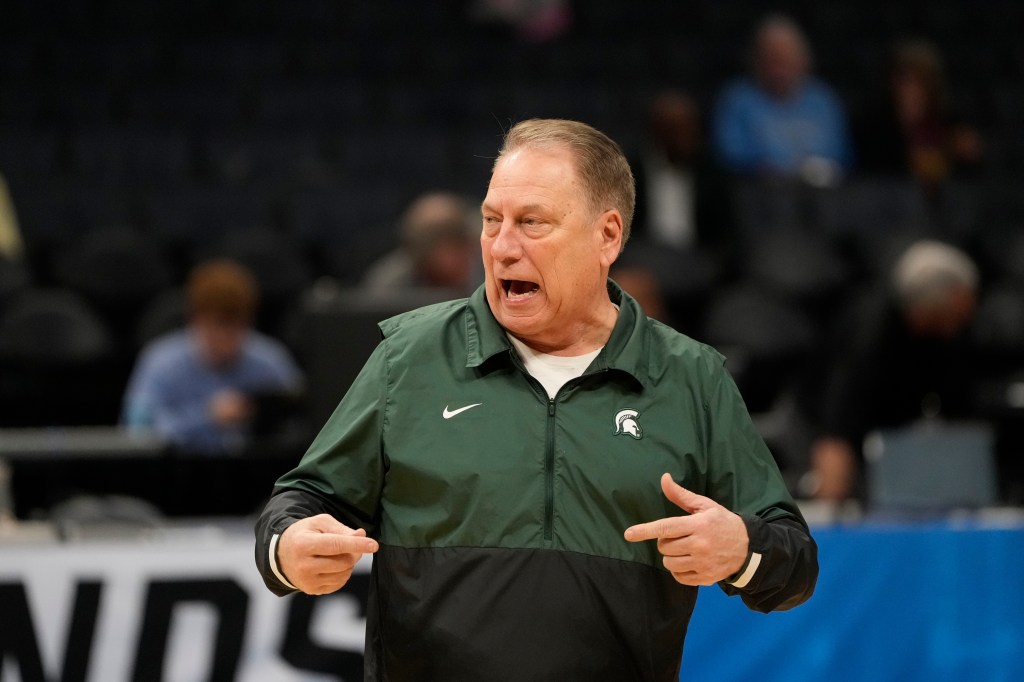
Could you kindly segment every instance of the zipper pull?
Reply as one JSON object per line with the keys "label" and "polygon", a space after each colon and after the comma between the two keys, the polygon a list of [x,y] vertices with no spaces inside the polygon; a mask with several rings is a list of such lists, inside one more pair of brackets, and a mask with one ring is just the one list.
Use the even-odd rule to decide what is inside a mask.
{"label": "zipper pull", "polygon": [[548,406],[548,415],[550,416],[554,416],[555,412],[555,403],[554,399],[549,399]]}

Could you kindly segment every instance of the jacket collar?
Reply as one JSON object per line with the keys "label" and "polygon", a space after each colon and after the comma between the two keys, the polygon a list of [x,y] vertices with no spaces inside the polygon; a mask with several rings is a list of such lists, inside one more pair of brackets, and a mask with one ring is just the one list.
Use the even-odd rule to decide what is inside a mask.
{"label": "jacket collar", "polygon": [[[650,335],[649,320],[637,302],[617,285],[613,280],[609,279],[607,285],[610,299],[619,306],[619,314],[609,340],[590,368],[588,374],[606,370],[621,372],[629,376],[641,387],[646,383],[648,375]],[[467,367],[476,368],[499,356],[510,361],[512,348],[504,329],[494,317],[486,300],[485,288],[482,284],[469,298],[466,313]]]}

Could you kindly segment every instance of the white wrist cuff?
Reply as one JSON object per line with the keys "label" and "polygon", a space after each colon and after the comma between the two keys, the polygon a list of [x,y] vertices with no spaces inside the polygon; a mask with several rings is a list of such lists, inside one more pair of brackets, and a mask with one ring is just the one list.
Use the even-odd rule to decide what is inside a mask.
{"label": "white wrist cuff", "polygon": [[277,545],[281,534],[274,534],[271,539],[269,547],[269,564],[272,571],[276,578],[287,587],[293,590],[299,590],[295,586],[290,583],[279,568],[277,561]]}
{"label": "white wrist cuff", "polygon": [[749,583],[755,574],[762,558],[761,553],[753,552],[743,573],[734,581],[730,583],[733,587],[740,589],[745,588]]}

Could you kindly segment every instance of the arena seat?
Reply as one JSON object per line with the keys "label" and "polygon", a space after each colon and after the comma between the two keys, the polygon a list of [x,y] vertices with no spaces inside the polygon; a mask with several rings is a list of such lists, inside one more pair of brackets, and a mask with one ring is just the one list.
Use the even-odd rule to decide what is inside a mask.
{"label": "arena seat", "polygon": [[142,311],[138,318],[133,338],[135,349],[140,349],[153,339],[184,326],[187,319],[187,309],[184,293],[179,287],[173,287],[162,291],[153,298]]}
{"label": "arena seat", "polygon": [[0,255],[0,316],[8,304],[15,299],[17,295],[28,289],[32,283],[32,274],[26,265],[19,261]]}
{"label": "arena seat", "polygon": [[929,211],[920,188],[911,179],[877,177],[853,179],[832,191],[821,193],[818,197],[817,217],[824,231],[839,238],[849,237],[855,239],[865,235],[921,228],[930,224]]}
{"label": "arena seat", "polygon": [[0,319],[0,415],[4,426],[42,426],[115,423],[124,379],[111,371],[113,347],[110,334],[102,321],[78,294],[64,290],[31,290],[21,294]]}
{"label": "arena seat", "polygon": [[320,140],[312,134],[300,132],[264,132],[248,133],[224,132],[208,135],[202,147],[203,164],[211,174],[213,181],[232,185],[263,184],[277,183],[287,187],[329,184],[331,177],[330,168],[323,154]]}
{"label": "arena seat", "polygon": [[789,230],[751,239],[740,256],[742,273],[788,300],[813,307],[817,304],[833,301],[850,280],[849,267],[833,245],[824,235]]}
{"label": "arena seat", "polygon": [[115,227],[96,229],[86,233],[55,255],[54,276],[58,283],[82,294],[101,315],[120,340],[126,341],[142,308],[155,294],[172,284],[173,274],[169,258],[161,242],[152,236],[129,228]]}
{"label": "arena seat", "polygon": [[193,172],[192,150],[188,136],[179,131],[141,128],[129,130],[105,127],[78,132],[72,143],[72,163],[75,174],[86,182],[101,185],[143,186],[147,185],[164,186],[169,183],[184,183]]}
{"label": "arena seat", "polygon": [[762,287],[747,283],[740,283],[716,296],[709,307],[700,338],[715,347],[726,356],[726,366],[732,374],[751,413],[766,412],[788,384],[797,381],[809,355],[819,337],[819,331],[809,317],[797,307]]}
{"label": "arena seat", "polygon": [[170,244],[187,249],[216,240],[231,230],[270,226],[274,223],[273,208],[278,197],[265,187],[253,186],[223,187],[206,184],[156,189],[140,194],[141,216],[148,229]]}
{"label": "arena seat", "polygon": [[866,436],[864,448],[867,465],[868,492],[870,508],[877,514],[915,514],[944,513],[957,508],[973,509],[995,505],[998,501],[995,467],[994,435],[989,425],[933,422],[901,428],[876,431]]}

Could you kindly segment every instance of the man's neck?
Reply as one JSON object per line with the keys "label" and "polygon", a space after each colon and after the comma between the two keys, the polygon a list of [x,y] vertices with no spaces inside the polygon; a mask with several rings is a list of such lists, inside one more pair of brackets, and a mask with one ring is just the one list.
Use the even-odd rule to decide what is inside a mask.
{"label": "man's neck", "polygon": [[584,355],[600,349],[605,345],[610,337],[618,316],[618,306],[606,298],[595,310],[595,314],[585,321],[572,325],[556,338],[532,338],[509,333],[534,351],[550,355],[570,357]]}

